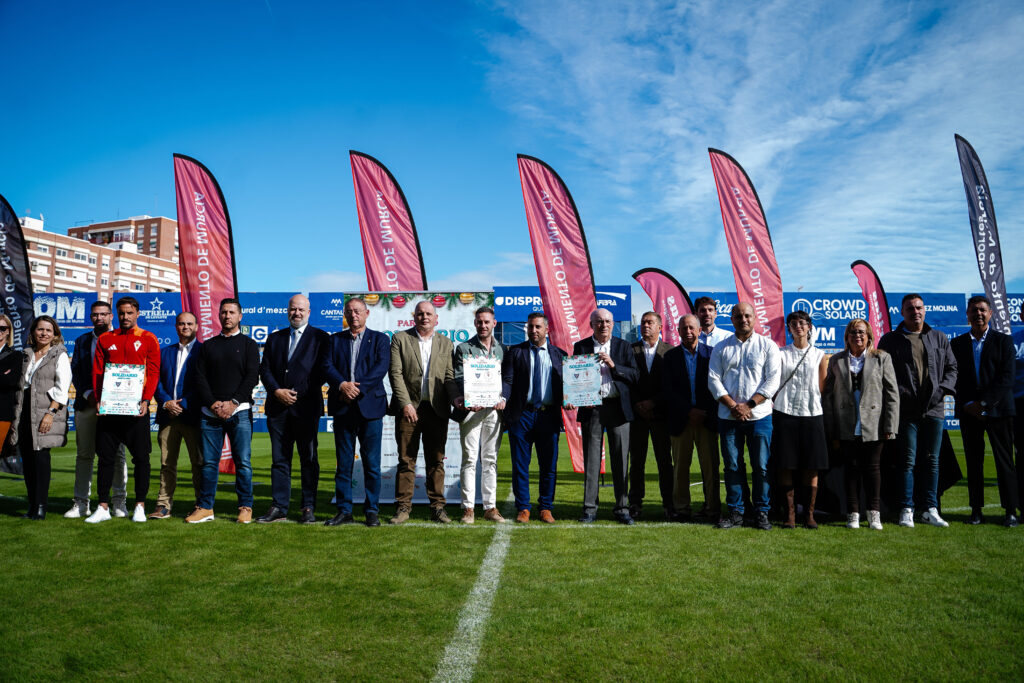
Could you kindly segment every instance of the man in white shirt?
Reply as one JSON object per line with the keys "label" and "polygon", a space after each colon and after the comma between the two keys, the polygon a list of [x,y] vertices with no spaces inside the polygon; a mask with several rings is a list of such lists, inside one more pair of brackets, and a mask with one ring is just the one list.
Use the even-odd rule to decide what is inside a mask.
{"label": "man in white shirt", "polygon": [[154,397],[157,403],[156,422],[158,426],[158,442],[161,456],[160,487],[155,510],[149,515],[150,519],[170,518],[177,481],[177,464],[182,441],[184,441],[191,465],[195,501],[191,511],[198,507],[198,499],[202,486],[202,468],[203,462],[200,439],[198,408],[195,404],[193,383],[191,375],[193,358],[201,344],[196,340],[197,320],[193,313],[183,312],[176,317],[176,329],[179,339],[178,343],[164,347],[161,353],[161,368],[160,379]]}
{"label": "man in white shirt", "polygon": [[698,298],[694,305],[700,325],[699,343],[702,343],[713,349],[716,345],[732,336],[729,332],[717,327],[715,323],[718,314],[716,301],[708,296]]}
{"label": "man in white shirt", "polygon": [[742,526],[744,509],[741,476],[737,465],[745,442],[748,451],[753,478],[752,494],[753,504],[757,511],[757,528],[771,530],[767,515],[770,506],[767,473],[772,425],[772,397],[778,389],[780,380],[780,351],[770,338],[754,333],[755,313],[752,305],[742,302],[733,307],[731,318],[735,331],[735,336],[714,346],[709,364],[708,383],[712,395],[718,402],[719,429],[727,492],[729,515],[720,521],[719,528]]}

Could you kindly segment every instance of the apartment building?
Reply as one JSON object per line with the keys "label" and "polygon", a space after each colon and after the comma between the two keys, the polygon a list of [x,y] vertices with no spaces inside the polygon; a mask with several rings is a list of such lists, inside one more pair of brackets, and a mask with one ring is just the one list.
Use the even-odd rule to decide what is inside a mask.
{"label": "apartment building", "polygon": [[135,243],[138,253],[178,263],[177,221],[164,217],[143,215],[116,220],[68,228],[68,235],[102,246],[109,246],[120,243]]}

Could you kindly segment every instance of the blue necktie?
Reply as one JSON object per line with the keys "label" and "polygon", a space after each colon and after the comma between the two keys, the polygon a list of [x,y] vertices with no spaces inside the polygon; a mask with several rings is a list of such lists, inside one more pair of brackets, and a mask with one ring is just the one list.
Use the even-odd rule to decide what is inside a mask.
{"label": "blue necktie", "polygon": [[533,390],[530,399],[530,405],[536,408],[541,406],[543,396],[542,375],[540,359],[539,353],[540,349],[532,345],[531,349],[533,353],[533,369],[532,380]]}

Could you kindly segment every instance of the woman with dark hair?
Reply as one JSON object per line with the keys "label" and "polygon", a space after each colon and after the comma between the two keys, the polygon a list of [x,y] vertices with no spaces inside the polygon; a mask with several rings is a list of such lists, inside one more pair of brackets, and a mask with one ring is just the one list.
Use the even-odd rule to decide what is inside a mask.
{"label": "woman with dark hair", "polygon": [[860,527],[859,502],[862,477],[867,506],[867,518],[870,529],[881,530],[880,513],[880,492],[881,488],[880,461],[884,440],[894,439],[898,428],[899,408],[899,393],[891,356],[884,351],[873,348],[873,332],[864,319],[854,319],[847,325],[844,336],[846,349],[830,358],[823,397],[823,403],[828,434],[838,448],[844,462],[847,505],[847,528],[856,529]]}
{"label": "woman with dark hair", "polygon": [[12,443],[20,442],[29,506],[28,513],[23,517],[33,520],[45,519],[50,479],[50,449],[67,445],[67,415],[68,392],[71,382],[71,367],[59,326],[52,317],[43,315],[35,318],[29,330],[30,346],[24,350],[20,387],[22,391],[16,395],[15,414],[16,429],[12,435]]}
{"label": "woman with dark hair", "polygon": [[810,316],[805,311],[794,311],[787,316],[786,324],[794,342],[780,350],[781,364],[780,387],[774,398],[772,450],[778,473],[779,482],[785,494],[786,518],[782,528],[796,528],[795,480],[798,474],[808,491],[805,526],[810,529],[817,529],[814,513],[817,495],[819,470],[828,469],[828,456],[821,402],[821,393],[828,365],[821,350],[811,345],[811,333],[813,326]]}
{"label": "woman with dark hair", "polygon": [[12,337],[12,322],[8,316],[0,314],[0,450],[5,445],[14,419],[15,404],[18,391],[22,364],[22,355],[12,348],[10,344]]}

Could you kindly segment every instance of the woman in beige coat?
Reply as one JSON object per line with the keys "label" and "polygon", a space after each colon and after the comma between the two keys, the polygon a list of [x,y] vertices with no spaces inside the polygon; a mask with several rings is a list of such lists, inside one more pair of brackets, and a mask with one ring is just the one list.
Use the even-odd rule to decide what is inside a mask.
{"label": "woman in beige coat", "polygon": [[28,513],[23,517],[33,520],[41,520],[45,518],[50,480],[50,449],[67,445],[67,407],[71,376],[70,363],[58,323],[51,316],[39,316],[34,319],[29,331],[30,345],[24,351],[20,388],[16,398],[14,423],[18,426],[12,433],[12,443],[20,442],[29,506]]}
{"label": "woman in beige coat", "polygon": [[847,528],[859,528],[860,481],[862,477],[867,505],[867,518],[871,529],[880,530],[880,492],[881,488],[880,461],[884,441],[894,439],[898,428],[899,396],[891,355],[873,348],[874,338],[870,327],[864,319],[854,319],[848,324],[844,336],[846,349],[830,358],[822,400],[827,433],[839,449],[844,463],[848,519]]}

